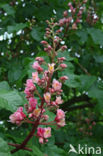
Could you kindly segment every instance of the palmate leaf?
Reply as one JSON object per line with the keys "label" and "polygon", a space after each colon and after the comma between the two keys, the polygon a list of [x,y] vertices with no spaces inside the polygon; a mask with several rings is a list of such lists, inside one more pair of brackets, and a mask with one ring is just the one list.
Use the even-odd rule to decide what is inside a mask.
{"label": "palmate leaf", "polygon": [[9,153],[9,148],[6,142],[1,138],[0,139],[0,156],[11,156],[10,151]]}

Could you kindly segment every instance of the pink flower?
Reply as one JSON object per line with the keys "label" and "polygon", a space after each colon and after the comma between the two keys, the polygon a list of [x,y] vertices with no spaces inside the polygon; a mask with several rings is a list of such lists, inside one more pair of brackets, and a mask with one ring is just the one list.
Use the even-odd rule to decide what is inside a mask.
{"label": "pink flower", "polygon": [[51,98],[51,94],[48,92],[44,94],[44,98],[47,103],[49,103]]}
{"label": "pink flower", "polygon": [[55,120],[58,126],[61,127],[65,126],[65,114],[63,110],[59,109],[58,108],[57,113]]}
{"label": "pink flower", "polygon": [[59,127],[64,127],[66,125],[65,120],[65,118],[61,119],[58,123],[57,121],[57,124]]}
{"label": "pink flower", "polygon": [[44,138],[48,138],[51,137],[51,128],[49,126],[48,128],[44,128]]}
{"label": "pink flower", "polygon": [[13,114],[11,114],[9,118],[11,123],[13,123],[20,124],[21,122],[26,116],[23,112],[23,108],[21,107],[19,107],[17,111]]}
{"label": "pink flower", "polygon": [[55,100],[56,104],[62,104],[63,103],[63,99],[62,101],[61,96],[57,96],[56,98],[56,102]]}
{"label": "pink flower", "polygon": [[52,86],[55,91],[59,91],[61,89],[62,85],[60,82],[54,79],[52,85]]}
{"label": "pink flower", "polygon": [[60,64],[61,69],[62,68],[66,68],[68,66],[65,64]]}
{"label": "pink flower", "polygon": [[32,97],[30,98],[29,99],[29,106],[30,104],[29,108],[29,112],[31,112],[35,109],[37,104],[37,100]]}
{"label": "pink flower", "polygon": [[33,114],[35,117],[39,117],[40,113],[41,113],[41,109],[39,108],[38,108],[34,110],[33,113]]}
{"label": "pink flower", "polygon": [[38,128],[37,129],[37,134],[38,136],[43,138],[44,136],[45,129],[40,127]]}
{"label": "pink flower", "polygon": [[42,72],[43,71],[43,67],[42,69],[41,67],[37,61],[35,61],[32,66],[33,68],[34,69],[38,71],[38,72]]}
{"label": "pink flower", "polygon": [[34,83],[38,83],[39,79],[38,74],[38,72],[33,72],[32,74],[32,78]]}
{"label": "pink flower", "polygon": [[55,64],[53,62],[52,64],[48,64],[48,70],[51,74],[52,73],[54,72],[54,68]]}
{"label": "pink flower", "polygon": [[32,79],[28,79],[26,82],[26,86],[29,90],[34,91],[36,88],[34,84],[33,85],[33,80]]}
{"label": "pink flower", "polygon": [[57,113],[55,120],[59,120],[65,118],[65,112],[63,110],[59,109],[58,108]]}
{"label": "pink flower", "polygon": [[33,95],[33,94],[30,90],[30,89],[26,87],[24,91],[24,93],[25,93],[27,98],[34,96]]}

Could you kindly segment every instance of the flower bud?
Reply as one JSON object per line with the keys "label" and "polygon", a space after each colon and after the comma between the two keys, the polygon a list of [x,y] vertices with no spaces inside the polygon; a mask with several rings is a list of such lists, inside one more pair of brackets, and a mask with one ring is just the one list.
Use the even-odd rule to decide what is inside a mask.
{"label": "flower bud", "polygon": [[64,14],[64,17],[68,16],[68,11],[64,11],[63,16]]}
{"label": "flower bud", "polygon": [[46,45],[49,43],[46,41],[41,41],[41,44]]}
{"label": "flower bud", "polygon": [[65,45],[60,48],[60,49],[64,51],[65,50],[67,49],[67,46]]}
{"label": "flower bud", "polygon": [[65,68],[68,66],[65,64],[60,64],[60,67],[64,69]]}

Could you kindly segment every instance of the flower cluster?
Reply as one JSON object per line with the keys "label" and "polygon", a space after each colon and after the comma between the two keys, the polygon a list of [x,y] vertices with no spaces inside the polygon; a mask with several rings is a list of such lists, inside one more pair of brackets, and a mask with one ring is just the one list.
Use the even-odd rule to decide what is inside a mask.
{"label": "flower cluster", "polygon": [[51,137],[51,128],[50,127],[44,128],[39,127],[37,130],[37,135],[39,138],[39,143],[43,144],[44,142],[48,142],[48,139],[47,138]]}
{"label": "flower cluster", "polygon": [[62,26],[66,26],[66,29],[72,29],[74,30],[78,29],[78,24],[81,23],[83,12],[85,9],[85,5],[87,2],[87,0],[83,0],[83,1],[81,4],[80,2],[78,3],[74,0],[73,3],[69,2],[68,5],[69,9],[64,11],[63,15],[64,17],[63,18],[59,20],[59,25]]}
{"label": "flower cluster", "polygon": [[11,122],[14,123],[16,123],[18,126],[21,122],[22,121],[23,121],[26,116],[23,112],[23,108],[21,107],[19,107],[15,113],[11,115],[10,114],[10,118],[9,116]]}
{"label": "flower cluster", "polygon": [[[47,53],[51,60],[48,64],[46,61],[43,57],[36,57],[34,62],[32,65],[33,70],[34,68],[34,72],[32,74],[32,78],[26,81],[24,93],[26,94],[27,103],[25,104],[26,116],[23,112],[23,108],[21,107],[13,114],[10,116],[10,120],[12,123],[16,123],[18,125],[22,124],[23,122],[30,123],[34,125],[36,125],[37,133],[36,135],[39,139],[39,143],[43,144],[47,142],[49,137],[51,137],[51,128],[49,127],[42,128],[40,125],[45,125],[45,126],[49,125],[53,125],[59,127],[57,128],[65,126],[65,112],[59,108],[63,101],[62,97],[63,93],[62,87],[64,82],[69,78],[65,75],[57,79],[54,76],[57,71],[61,71],[68,67],[67,66],[64,62],[67,59],[64,57],[60,57],[59,58],[58,53],[67,49],[66,45],[62,46],[58,46],[60,41],[62,41],[62,40],[59,36],[59,30],[55,30],[55,28],[58,24],[53,21],[55,20],[51,19],[51,22],[47,21],[48,25],[48,28],[46,29],[46,33],[45,35],[49,42],[45,41],[41,41],[41,43],[44,47],[44,51]],[[56,114],[53,121],[49,121],[49,115],[47,114],[47,110],[55,112]],[[50,40],[52,40],[52,43],[49,43]],[[39,97],[39,101],[37,97],[37,95]],[[46,68],[43,67],[45,66]],[[39,91],[42,90],[41,92]]]}

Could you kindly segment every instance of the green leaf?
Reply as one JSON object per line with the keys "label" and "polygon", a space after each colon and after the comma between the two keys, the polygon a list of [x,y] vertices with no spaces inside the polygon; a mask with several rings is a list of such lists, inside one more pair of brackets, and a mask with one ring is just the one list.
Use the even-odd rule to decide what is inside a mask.
{"label": "green leaf", "polygon": [[45,114],[49,116],[48,122],[53,121],[55,117],[55,114],[54,113],[47,110]]}
{"label": "green leaf", "polygon": [[0,139],[0,156],[11,156],[10,151],[9,153],[9,148],[6,142],[1,138]]}
{"label": "green leaf", "polygon": [[7,29],[9,33],[11,33],[18,32],[18,31],[23,29],[28,26],[27,25],[26,23],[17,23],[14,25],[8,26]]}
{"label": "green leaf", "polygon": [[95,44],[98,44],[103,46],[103,32],[101,30],[94,28],[89,28],[87,29],[89,36],[90,34]]}
{"label": "green leaf", "polygon": [[1,91],[0,94],[0,108],[3,108],[9,110],[13,112],[17,110],[18,106],[22,106],[24,103],[22,98],[19,94],[18,91],[14,90],[15,91]]}
{"label": "green leaf", "polygon": [[10,90],[10,87],[7,81],[4,81],[0,82],[0,90]]}
{"label": "green leaf", "polygon": [[86,42],[88,38],[88,34],[86,30],[79,30],[77,33],[77,34],[80,39],[81,44],[82,43],[85,43]]}
{"label": "green leaf", "polygon": [[89,89],[93,84],[96,80],[97,78],[95,76],[81,75],[77,78],[79,78],[78,81],[80,81],[79,89],[82,91],[86,90],[84,91],[86,91],[90,90]]}
{"label": "green leaf", "polygon": [[66,154],[63,149],[59,148],[55,145],[50,146],[46,145],[48,146],[44,148],[44,151],[47,155],[52,156],[66,156]]}
{"label": "green leaf", "polygon": [[10,15],[14,16],[15,12],[16,11],[12,8],[14,7],[12,7],[8,4],[2,4],[4,5],[0,5],[0,8],[3,8],[5,12],[9,15]]}
{"label": "green leaf", "polygon": [[101,56],[97,55],[95,56],[94,57],[97,63],[103,63],[103,55],[99,55]]}
{"label": "green leaf", "polygon": [[34,27],[31,32],[31,34],[32,38],[39,42],[41,41],[43,37],[43,33],[42,33],[40,28],[38,27]]}
{"label": "green leaf", "polygon": [[33,145],[33,149],[32,147],[33,152],[32,156],[44,156],[44,154],[40,151],[38,147]]}
{"label": "green leaf", "polygon": [[58,57],[65,57],[66,59],[66,61],[70,61],[74,60],[74,58],[70,56],[69,52],[67,51],[63,51],[65,52],[60,52],[58,53]]}

